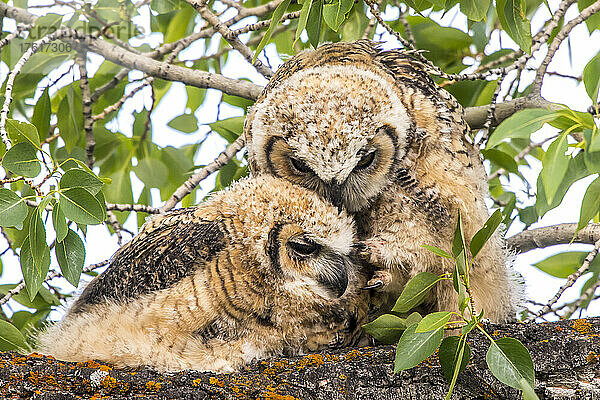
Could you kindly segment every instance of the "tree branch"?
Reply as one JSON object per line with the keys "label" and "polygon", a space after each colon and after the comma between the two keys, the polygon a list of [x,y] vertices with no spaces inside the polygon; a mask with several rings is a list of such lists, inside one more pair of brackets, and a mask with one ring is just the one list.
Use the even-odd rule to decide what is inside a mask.
{"label": "tree branch", "polygon": [[519,233],[507,239],[507,246],[521,253],[536,249],[561,244],[577,243],[588,244],[593,244],[600,240],[600,224],[590,224],[576,234],[577,223],[566,223],[556,225],[528,230]]}
{"label": "tree branch", "polygon": [[[92,361],[79,363],[61,362],[36,354],[26,356],[13,352],[0,353],[0,397],[30,398],[33,394],[41,399],[72,398],[80,397],[132,399],[146,398],[243,399],[324,399],[332,400],[381,399],[439,400],[444,398],[449,385],[443,376],[437,353],[414,368],[393,374],[394,346],[380,346],[329,351],[289,358],[277,357],[252,364],[238,373],[216,374],[189,370],[171,374],[161,374],[144,367],[134,371],[117,369],[108,364]],[[535,391],[542,400],[589,399],[600,397],[598,360],[600,352],[600,317],[539,324],[484,325],[485,329],[494,339],[509,336],[520,340],[531,353],[535,370]],[[479,331],[469,334],[468,341],[472,351],[470,363],[459,376],[452,399],[488,399],[521,400],[521,391],[507,387],[494,378],[487,367],[485,357],[490,343]]]}
{"label": "tree branch", "polygon": [[72,44],[87,48],[91,51],[97,53],[112,62],[130,69],[137,69],[151,76],[171,81],[181,82],[185,84],[201,88],[213,88],[229,94],[251,99],[257,98],[260,94],[262,90],[261,86],[245,81],[228,78],[221,75],[198,70],[194,70],[155,60],[148,57],[140,56],[100,39],[90,38],[86,40],[74,40]]}
{"label": "tree branch", "polygon": [[[558,105],[550,102],[539,96],[528,96],[518,98],[505,102],[496,104],[494,115],[494,121],[498,124],[518,111],[529,108],[548,108],[554,110],[558,110],[562,108]],[[484,127],[490,107],[490,105],[471,107],[465,109],[465,118],[472,130],[480,129]]]}

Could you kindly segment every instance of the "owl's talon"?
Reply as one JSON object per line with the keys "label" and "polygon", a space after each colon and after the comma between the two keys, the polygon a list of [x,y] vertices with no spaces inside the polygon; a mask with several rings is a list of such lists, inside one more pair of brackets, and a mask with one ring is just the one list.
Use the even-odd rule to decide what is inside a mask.
{"label": "owl's talon", "polygon": [[376,280],[372,283],[370,283],[360,289],[364,290],[377,289],[384,287],[384,282],[380,280]]}

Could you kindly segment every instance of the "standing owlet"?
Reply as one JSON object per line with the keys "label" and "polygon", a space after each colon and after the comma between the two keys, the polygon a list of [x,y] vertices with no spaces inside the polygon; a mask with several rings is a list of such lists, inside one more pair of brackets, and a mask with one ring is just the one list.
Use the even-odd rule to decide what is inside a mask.
{"label": "standing owlet", "polygon": [[[467,138],[469,130],[463,116],[463,109],[451,95],[436,85],[426,72],[426,67],[409,53],[398,50],[383,51],[372,41],[360,40],[352,43],[327,44],[314,51],[305,51],[287,61],[275,74],[249,113],[245,128],[251,171],[256,174],[268,174],[283,178],[314,191],[334,204],[354,214],[360,236],[366,248],[367,260],[377,268],[369,285],[381,287],[377,298],[389,311],[407,281],[418,273],[426,271],[438,274],[454,271],[454,260],[443,259],[420,246],[432,245],[445,249],[450,247],[459,211],[462,215],[465,236],[470,239],[490,216],[484,200],[488,195],[487,179],[478,150]],[[501,237],[495,233],[477,256],[470,278],[476,308],[485,310],[487,317],[498,323],[513,319],[520,297],[519,285],[508,265]],[[427,302],[433,309],[456,311],[458,302],[451,281],[440,282]]]}
{"label": "standing owlet", "polygon": [[322,200],[314,193],[273,177],[261,177],[234,184],[231,189],[216,194],[203,204],[154,217],[146,223],[139,234],[115,254],[108,269],[88,285],[60,322],[50,327],[39,336],[40,351],[66,361],[102,360],[123,367],[150,366],[160,371],[191,369],[224,372],[232,371],[253,360],[280,354],[290,355],[332,347],[348,346],[356,342],[368,310],[368,300],[359,288],[366,282],[353,261],[354,224],[351,217]]}

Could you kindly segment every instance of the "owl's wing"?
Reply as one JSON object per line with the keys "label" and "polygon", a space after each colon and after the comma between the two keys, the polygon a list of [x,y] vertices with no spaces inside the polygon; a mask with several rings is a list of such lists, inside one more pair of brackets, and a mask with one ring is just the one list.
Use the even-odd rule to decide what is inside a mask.
{"label": "owl's wing", "polygon": [[148,293],[171,287],[183,278],[193,273],[198,266],[210,261],[220,251],[226,246],[225,228],[222,222],[202,220],[194,215],[195,208],[184,208],[152,220],[134,239],[116,252],[107,270],[91,282],[73,305],[71,312],[76,313],[83,311],[87,306],[104,302],[108,300],[126,301]]}

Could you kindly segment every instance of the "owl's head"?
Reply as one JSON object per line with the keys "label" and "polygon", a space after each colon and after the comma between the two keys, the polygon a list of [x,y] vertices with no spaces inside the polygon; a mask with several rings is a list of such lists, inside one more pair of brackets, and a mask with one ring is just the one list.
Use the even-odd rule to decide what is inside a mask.
{"label": "owl's head", "polygon": [[409,149],[422,132],[417,132],[413,112],[416,105],[408,104],[403,89],[410,91],[410,79],[400,86],[398,76],[402,75],[405,80],[412,73],[425,80],[429,79],[425,73],[416,70],[410,57],[402,58],[402,53],[395,53],[393,58],[370,41],[324,45],[315,51],[302,53],[283,64],[250,112],[246,122],[245,131],[251,168],[254,173],[275,175],[316,192],[334,204],[352,212],[363,210],[392,182]]}
{"label": "owl's head", "polygon": [[252,267],[265,283],[293,296],[332,299],[341,297],[349,286],[358,287],[357,275],[358,267],[354,260],[355,231],[352,218],[321,199],[314,193],[286,181],[269,175],[240,181],[221,197],[220,212],[233,221],[232,230],[237,231],[230,240],[244,253],[239,255],[247,260],[245,264]]}

